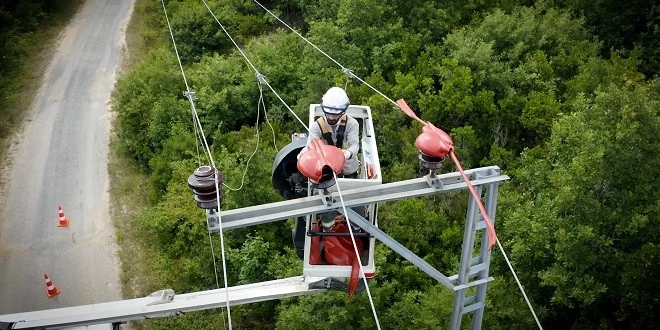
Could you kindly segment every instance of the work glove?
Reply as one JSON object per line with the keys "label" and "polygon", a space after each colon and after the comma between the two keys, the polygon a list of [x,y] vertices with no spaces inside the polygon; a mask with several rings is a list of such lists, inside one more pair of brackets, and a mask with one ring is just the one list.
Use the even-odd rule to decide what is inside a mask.
{"label": "work glove", "polygon": [[343,153],[345,159],[347,160],[351,158],[352,157],[352,153],[348,150],[342,149],[342,153]]}

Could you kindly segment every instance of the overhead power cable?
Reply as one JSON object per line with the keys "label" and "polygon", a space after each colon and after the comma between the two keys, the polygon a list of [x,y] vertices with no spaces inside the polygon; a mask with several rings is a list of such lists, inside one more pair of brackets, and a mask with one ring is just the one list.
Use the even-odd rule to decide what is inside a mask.
{"label": "overhead power cable", "polygon": [[383,97],[387,100],[394,105],[398,107],[397,103],[393,100],[368,83],[359,77],[360,76],[355,75],[353,71],[347,68],[340,63],[325,52],[294,29],[265,7],[257,1],[253,0],[253,1],[286,27],[291,31],[334,63],[341,68],[342,72],[350,78],[354,78],[367,86],[375,92]]}
{"label": "overhead power cable", "polygon": [[265,78],[256,68],[238,45],[215,15],[205,0],[202,0],[204,4],[207,8],[210,13],[227,36],[245,60],[250,66],[253,70],[258,80],[263,84],[267,85],[276,96],[282,103],[292,114],[305,128],[308,132],[310,130],[307,126],[288,105],[272,87],[266,80]]}
{"label": "overhead power cable", "polygon": [[343,196],[340,189],[339,182],[337,179],[336,173],[333,172],[333,174],[338,194],[341,204],[343,212],[345,218],[347,223],[355,254],[355,256],[359,264],[360,268],[360,273],[364,282],[370,304],[372,311],[378,330],[381,329],[379,321],[373,300],[364,270],[364,269],[357,246],[351,223],[344,203]]}
{"label": "overhead power cable", "polygon": [[[256,140],[255,149],[249,157],[246,163],[246,166],[243,172],[241,179],[241,185],[237,188],[232,188],[227,185],[224,182],[223,185],[232,191],[236,191],[241,190],[244,184],[247,171],[251,160],[258,150],[259,148],[260,136],[259,127],[259,123],[261,107],[263,103],[263,91],[261,85],[259,84],[260,95],[257,106],[257,116],[255,125],[256,135]],[[266,112],[265,106],[263,111]]]}
{"label": "overhead power cable", "polygon": [[[189,87],[178,51],[165,5],[164,0],[161,0],[162,5],[175,52],[177,59],[184,81],[186,87],[186,91],[184,94],[190,102],[194,121],[193,126],[199,128],[199,136],[203,142],[208,158],[215,172],[216,199],[220,201],[218,182],[219,174],[214,161],[207,141],[195,107],[195,98]],[[231,312],[229,302],[227,272],[222,225],[222,221],[219,221],[222,261],[223,266],[224,286],[226,301],[226,307],[227,311],[229,328],[232,329]],[[211,244],[211,248],[213,255],[214,266],[215,264],[215,256],[213,251],[213,247]],[[218,282],[217,280],[217,269],[216,271],[216,287]],[[217,217],[220,217],[219,212]]]}
{"label": "overhead power cable", "polygon": [[[397,107],[400,108],[399,104],[365,81],[358,76],[351,70],[347,68],[302,35],[256,0],[252,0],[255,3],[267,12],[278,21],[299,37],[334,63],[341,68],[342,72],[349,78],[354,78],[365,85]],[[528,305],[539,328],[543,329],[530,302],[523,288],[518,279],[516,274],[505,253],[498,239],[497,241],[498,245],[507,262],[508,265],[511,270],[518,285]]]}
{"label": "overhead power cable", "polygon": [[522,293],[527,304],[530,310],[539,329],[543,329],[539,320],[525,292],[523,287],[518,278],[516,273],[511,264],[498,238],[497,240],[497,244],[500,249],[500,250],[504,257],[507,264],[510,269],[519,288]]}
{"label": "overhead power cable", "polygon": [[[278,98],[306,129],[309,134],[309,129],[295,113],[290,108],[279,95],[259,72],[228,32],[217,18],[208,5],[205,0],[202,0],[209,11],[219,25],[243,57],[254,71],[256,76],[260,83],[268,86]],[[363,268],[357,248],[356,242],[350,225],[341,193],[339,190],[339,186],[337,184],[338,190],[338,194],[342,202],[342,205],[346,219],[349,224],[349,229],[356,257],[360,265],[360,271],[365,283],[366,290],[368,294],[370,303],[375,320],[379,330],[381,330],[376,311]]]}
{"label": "overhead power cable", "polygon": [[258,150],[259,144],[259,130],[258,126],[259,120],[260,108],[263,104],[265,114],[265,118],[272,131],[273,137],[273,142],[276,150],[275,136],[273,128],[268,119],[267,112],[263,98],[263,94],[262,85],[267,85],[285,106],[302,124],[308,131],[307,127],[279,95],[268,83],[263,75],[258,71],[254,65],[238,45],[215,15],[205,0],[203,2],[209,12],[245,60],[254,72],[259,85],[260,96],[257,108],[257,122],[255,126],[256,129],[257,139],[255,150],[250,156],[246,164],[246,166],[241,177],[241,183],[239,188],[233,188],[223,182],[223,186],[232,191],[238,191],[243,187],[248,169],[250,160],[251,160]]}

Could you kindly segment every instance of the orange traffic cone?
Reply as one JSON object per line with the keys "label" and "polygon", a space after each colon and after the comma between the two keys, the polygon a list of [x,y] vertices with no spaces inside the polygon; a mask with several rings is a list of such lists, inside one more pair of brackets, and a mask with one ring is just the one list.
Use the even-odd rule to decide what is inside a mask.
{"label": "orange traffic cone", "polygon": [[58,227],[67,227],[69,224],[69,219],[65,217],[63,210],[61,206],[59,206],[59,218]]}
{"label": "orange traffic cone", "polygon": [[51,298],[59,294],[60,292],[59,288],[52,283],[47,274],[44,274],[44,276],[47,288],[47,292],[46,292],[48,297]]}

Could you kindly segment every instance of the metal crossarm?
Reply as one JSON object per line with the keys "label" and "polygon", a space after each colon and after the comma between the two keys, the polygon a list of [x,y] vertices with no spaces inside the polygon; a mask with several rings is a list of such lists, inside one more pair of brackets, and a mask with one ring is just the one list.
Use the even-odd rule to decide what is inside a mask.
{"label": "metal crossarm", "polygon": [[[345,190],[342,195],[349,219],[435,279],[455,292],[455,300],[450,329],[460,330],[462,315],[473,311],[472,328],[480,330],[484,312],[487,283],[493,279],[489,276],[490,252],[483,217],[479,214],[475,199],[470,195],[466,220],[459,274],[448,277],[443,274],[365,219],[351,208],[359,206],[466,189],[467,185],[457,172],[438,175],[428,175],[422,178]],[[88,305],[13,314],[0,315],[0,329],[58,329],[97,324],[115,324],[131,320],[176,315],[186,312],[290,297],[325,291],[324,289],[311,289],[310,284],[322,281],[329,276],[303,276],[233,287],[176,295],[169,289],[158,291],[148,297]],[[210,232],[218,232],[220,220],[224,229],[232,229],[336,210],[344,211],[337,192],[329,195],[320,195],[280,202],[226,211],[207,210],[207,223]],[[485,191],[486,209],[494,223],[498,188],[499,183],[510,178],[501,174],[498,167],[492,166],[465,171],[480,197]],[[481,238],[478,254],[474,255],[476,237],[479,231]],[[467,295],[475,290],[474,296]]]}
{"label": "metal crossarm", "polygon": [[[351,209],[352,207],[467,189],[467,185],[458,172],[436,175],[429,175],[416,179],[346,190],[341,194],[350,219],[396,252],[447,287],[455,291],[455,298],[451,322],[451,330],[459,330],[464,313],[473,313],[472,329],[481,329],[485,305],[487,283],[494,279],[488,275],[490,261],[490,252],[488,248],[488,237],[485,233],[486,227],[485,222],[477,206],[477,201],[470,194],[467,212],[459,273],[449,278],[389,236]],[[336,210],[343,212],[337,193],[329,195],[318,195],[281,202],[220,212],[220,217],[212,214],[207,218],[210,232],[219,232],[218,220],[222,219],[223,229],[231,229]],[[499,183],[508,180],[508,176],[501,174],[497,166],[472,169],[465,171],[480,197],[486,191],[486,210],[494,223],[498,188]],[[474,256],[476,233],[480,232],[481,241],[477,256]],[[471,291],[477,291],[473,296],[467,296]]]}
{"label": "metal crossarm", "polygon": [[[467,184],[463,181],[459,173],[454,172],[433,176],[428,175],[421,178],[348,190],[342,192],[345,207],[352,207],[416,197],[419,197],[459,190],[467,188]],[[220,212],[223,229],[232,229],[266,223],[339,209],[341,205],[337,193],[330,195],[318,195],[280,202],[254,206]],[[470,181],[475,187],[482,185],[500,182],[510,179],[505,175],[501,175],[498,166],[490,166],[465,171],[468,176],[475,177]],[[214,233],[219,231],[219,223],[209,220],[209,230]]]}
{"label": "metal crossarm", "polygon": [[[481,329],[485,306],[487,283],[494,279],[488,276],[490,261],[490,252],[488,248],[488,237],[484,231],[486,227],[482,216],[478,211],[476,200],[470,194],[466,219],[460,269],[458,274],[450,277],[446,276],[402,245],[350,208],[346,209],[350,220],[358,225],[373,236],[426,273],[447,287],[455,291],[455,299],[451,322],[451,330],[459,330],[463,315],[472,312],[472,329]],[[494,222],[499,180],[486,184],[474,184],[478,195],[481,196],[485,185],[486,189],[486,210]],[[477,257],[474,256],[475,240],[479,231],[481,231],[481,240]],[[472,296],[467,296],[472,287],[476,293]],[[479,172],[474,175],[479,177]],[[342,208],[338,211],[343,213]]]}
{"label": "metal crossarm", "polygon": [[[215,308],[225,307],[227,301],[224,289],[219,289],[176,295],[172,290],[166,289],[154,293],[147,297],[103,303],[5,315],[0,315],[0,329],[59,329],[84,325],[103,324],[109,324],[133,320],[178,315],[185,312]],[[312,278],[301,276],[228,288],[229,305],[237,305],[284,298],[326,291],[325,289],[310,289],[309,285],[324,279],[317,277]]]}

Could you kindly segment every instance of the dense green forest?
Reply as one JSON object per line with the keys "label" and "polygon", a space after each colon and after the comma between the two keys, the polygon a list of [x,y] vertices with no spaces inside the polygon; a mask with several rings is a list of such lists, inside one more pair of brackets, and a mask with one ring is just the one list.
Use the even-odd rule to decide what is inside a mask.
{"label": "dense green forest", "polygon": [[[3,119],[0,123],[0,141],[10,136],[26,115],[33,95],[38,88],[50,54],[49,49],[57,40],[57,35],[69,19],[74,15],[82,0],[69,0],[65,1],[47,0],[1,0],[0,5],[0,87],[0,115]],[[4,146],[3,144],[0,148],[0,156],[4,156]]]}
{"label": "dense green forest", "polygon": [[[500,187],[496,226],[498,235],[545,329],[654,329],[660,304],[654,288],[660,287],[660,188],[657,183],[660,176],[660,66],[659,5],[652,1],[575,0],[519,1],[342,0],[338,1],[287,0],[262,3],[342,64],[393,99],[403,98],[425,119],[450,132],[465,168],[498,164],[512,179]],[[221,268],[219,242],[211,250],[203,210],[196,207],[185,179],[201,163],[184,84],[160,1],[137,1],[134,15],[145,24],[138,37],[153,45],[143,59],[119,79],[115,94],[117,144],[136,168],[148,177],[148,206],[129,222],[141,233],[133,238],[150,252],[148,277],[154,280],[131,291],[137,297],[169,286],[178,293],[217,288],[213,258]],[[260,90],[253,71],[222,30],[201,0],[166,1],[168,15],[187,81],[198,97],[195,105],[218,168],[225,173],[227,186],[238,187],[249,158],[259,142],[241,191],[225,191],[224,210],[282,200],[270,186],[271,165],[279,148],[288,143],[290,133],[304,130],[273,93],[267,89],[262,93],[272,128],[261,119],[255,128]],[[316,103],[328,86],[345,85],[352,102],[373,107],[378,145],[386,182],[416,177],[419,168],[414,140],[420,127],[370,88],[346,77],[338,67],[276,21],[251,0],[207,1],[211,9],[255,66],[296,113],[305,119],[309,103]],[[370,285],[382,329],[447,329],[450,321],[453,293],[384,246],[377,245],[377,275]],[[445,274],[457,273],[467,193],[383,203],[378,220],[382,229]],[[231,308],[233,326],[242,329],[375,329],[375,323],[366,294],[358,294],[350,304],[345,294],[334,292]],[[230,286],[299,275],[302,268],[290,242],[291,221],[225,232]],[[493,250],[484,329],[534,329],[536,324],[499,250]],[[136,326],[149,329],[222,328],[224,313],[212,310],[142,323]],[[448,161],[442,171],[455,171]],[[123,260],[125,267],[136,260]]]}

